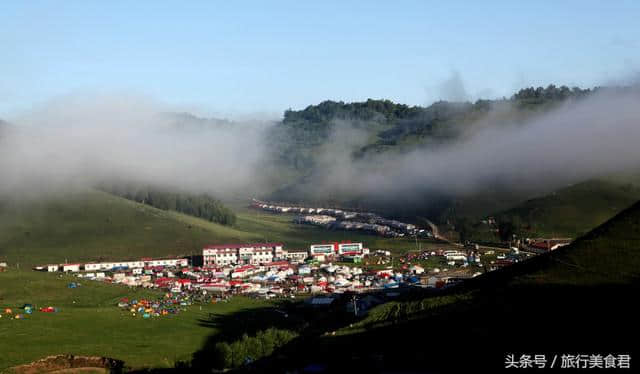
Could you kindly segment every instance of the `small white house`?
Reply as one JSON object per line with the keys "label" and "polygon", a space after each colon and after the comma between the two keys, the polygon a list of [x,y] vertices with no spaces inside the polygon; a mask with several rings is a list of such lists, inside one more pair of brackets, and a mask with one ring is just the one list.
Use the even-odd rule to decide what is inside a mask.
{"label": "small white house", "polygon": [[414,265],[409,268],[410,272],[417,275],[423,274],[425,270],[424,269],[424,268],[418,265]]}
{"label": "small white house", "polygon": [[63,271],[66,272],[79,272],[80,270],[80,264],[64,264],[63,267]]}
{"label": "small white house", "polygon": [[47,271],[50,272],[57,272],[59,269],[59,265],[51,264],[49,265],[47,265]]}

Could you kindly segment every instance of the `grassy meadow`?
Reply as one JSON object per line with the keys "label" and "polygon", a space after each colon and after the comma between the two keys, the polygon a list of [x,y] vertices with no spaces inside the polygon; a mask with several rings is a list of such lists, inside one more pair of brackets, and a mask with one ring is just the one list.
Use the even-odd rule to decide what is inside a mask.
{"label": "grassy meadow", "polygon": [[[173,367],[175,362],[190,359],[192,354],[202,347],[206,340],[216,335],[217,329],[199,324],[208,319],[209,313],[226,314],[245,309],[264,307],[268,302],[238,297],[230,301],[211,304],[186,306],[187,311],[172,315],[147,319],[132,316],[129,312],[115,306],[122,297],[154,299],[161,296],[162,292],[137,289],[80,279],[81,286],[73,289],[66,287],[70,281],[78,281],[76,277],[28,271],[11,271],[0,273],[0,337],[0,372],[10,367],[36,360],[45,356],[66,353],[105,356],[124,360],[129,368],[156,367]],[[24,319],[14,319],[4,313],[5,308],[12,308],[14,313],[23,312],[17,309],[26,303],[32,303],[36,308],[53,306],[60,310],[56,313],[46,313],[35,311]]]}

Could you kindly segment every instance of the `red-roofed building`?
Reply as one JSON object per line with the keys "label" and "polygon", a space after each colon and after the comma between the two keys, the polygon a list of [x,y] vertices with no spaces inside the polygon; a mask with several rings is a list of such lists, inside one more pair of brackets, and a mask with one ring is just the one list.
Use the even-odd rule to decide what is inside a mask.
{"label": "red-roofed building", "polygon": [[254,274],[257,270],[255,266],[251,265],[247,265],[235,268],[231,274],[231,278],[240,278],[248,276]]}
{"label": "red-roofed building", "polygon": [[290,265],[291,264],[287,261],[274,261],[276,262],[271,262],[264,264],[265,268],[272,270],[284,268],[288,268]]}

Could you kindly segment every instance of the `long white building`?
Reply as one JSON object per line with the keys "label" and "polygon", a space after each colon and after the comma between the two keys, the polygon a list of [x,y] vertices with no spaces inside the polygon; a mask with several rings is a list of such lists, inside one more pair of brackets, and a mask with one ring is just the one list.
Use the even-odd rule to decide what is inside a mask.
{"label": "long white building", "polygon": [[173,267],[184,266],[182,267],[188,266],[188,259],[184,258],[173,258],[169,259],[144,259],[137,261],[101,262],[103,263],[88,263],[84,265],[84,271],[105,270],[110,270],[116,268],[126,268],[131,269],[149,267],[162,266]]}
{"label": "long white building", "polygon": [[184,267],[188,266],[189,262],[187,258],[180,258],[158,259],[145,258],[137,261],[123,261],[107,262],[78,264],[60,264],[62,265],[53,264],[47,265],[47,272],[56,272],[60,270],[67,272],[92,271],[106,271],[118,268],[133,269],[139,269],[147,267],[163,266],[164,267]]}
{"label": "long white building", "polygon": [[210,245],[203,248],[203,261],[205,266],[220,266],[237,264],[241,264],[259,265],[265,263],[271,262],[276,258],[280,259],[284,257],[283,243],[255,243],[253,244],[238,244]]}

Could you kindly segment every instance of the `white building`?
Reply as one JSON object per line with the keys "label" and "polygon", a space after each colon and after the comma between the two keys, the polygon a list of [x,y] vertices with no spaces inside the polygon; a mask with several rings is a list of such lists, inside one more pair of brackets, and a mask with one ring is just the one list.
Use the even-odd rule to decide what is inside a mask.
{"label": "white building", "polygon": [[338,253],[342,255],[343,254],[362,254],[363,252],[363,244],[361,243],[340,243],[338,246]]}
{"label": "white building", "polygon": [[51,264],[49,265],[47,265],[47,271],[50,272],[57,272],[59,269],[59,265]]}
{"label": "white building", "polygon": [[64,264],[62,270],[65,272],[79,272],[81,264]]}
{"label": "white building", "polygon": [[315,244],[310,246],[309,254],[312,256],[322,255],[326,255],[325,256],[334,254],[337,249],[335,248],[335,244]]}
{"label": "white building", "polygon": [[188,266],[188,259],[184,258],[174,259],[152,259],[148,258],[143,260],[133,261],[105,262],[99,263],[88,263],[84,265],[84,271],[111,270],[115,268],[138,269],[143,269],[144,267],[165,266],[169,267]]}
{"label": "white building", "polygon": [[458,251],[452,250],[448,251],[446,251],[443,253],[447,260],[448,261],[463,261],[467,259],[467,258],[466,254]]}
{"label": "white building", "polygon": [[150,266],[154,267],[155,266],[179,267],[181,266],[184,267],[188,266],[188,259],[184,258],[181,258],[177,259],[164,259],[146,260],[144,261],[144,265],[140,267]]}
{"label": "white building", "polygon": [[409,268],[409,270],[410,272],[417,275],[423,274],[425,272],[424,268],[418,265],[414,265]]}
{"label": "white building", "polygon": [[93,263],[89,263],[85,264],[84,269],[86,271],[109,270],[116,268],[125,268],[129,269],[142,268],[146,265],[144,261],[120,261],[118,262],[111,262]]}
{"label": "white building", "polygon": [[236,269],[231,273],[231,277],[232,279],[237,278],[243,278],[255,274],[258,269],[251,265],[245,265],[247,266],[242,266]]}
{"label": "white building", "polygon": [[271,262],[276,258],[284,258],[283,244],[279,243],[258,243],[254,244],[240,244],[212,245],[208,246],[203,249],[203,258],[205,266],[221,266],[241,263],[245,264],[256,265]]}
{"label": "white building", "polygon": [[288,251],[290,252],[285,251],[284,256],[284,258],[293,262],[302,262],[307,258],[308,254],[308,252],[304,251]]}

